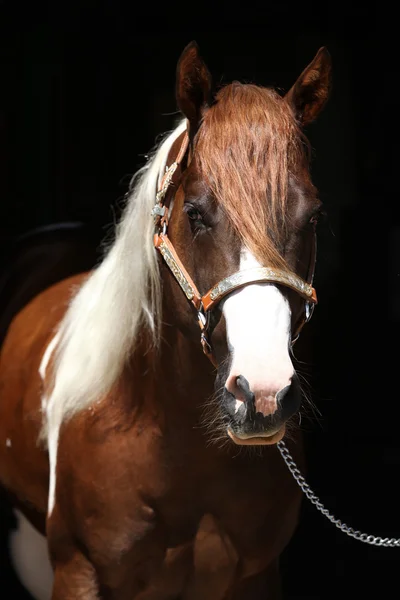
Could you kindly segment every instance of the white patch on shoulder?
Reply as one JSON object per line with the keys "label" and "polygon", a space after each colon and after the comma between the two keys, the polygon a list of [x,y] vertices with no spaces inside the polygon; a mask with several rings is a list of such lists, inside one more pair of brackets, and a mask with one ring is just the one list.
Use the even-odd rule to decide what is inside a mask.
{"label": "white patch on shoulder", "polygon": [[43,355],[39,368],[39,373],[41,377],[42,381],[44,381],[47,367],[53,351],[54,350],[59,338],[59,332],[57,332],[48,345]]}
{"label": "white patch on shoulder", "polygon": [[[58,429],[52,428],[49,427],[47,440],[49,456],[50,470],[48,505],[48,515],[50,515],[54,507],[55,499],[56,475],[57,452],[58,440]],[[45,381],[46,371],[50,359],[59,339],[60,333],[58,332],[52,339],[48,345],[43,355],[39,368],[39,373],[43,382]],[[43,414],[48,413],[48,398],[43,393],[41,405]]]}
{"label": "white patch on shoulder", "polygon": [[59,431],[58,427],[49,427],[48,436],[48,449],[50,469],[49,485],[48,504],[48,516],[50,516],[53,510],[55,502],[56,484],[56,477],[57,455],[58,443]]}

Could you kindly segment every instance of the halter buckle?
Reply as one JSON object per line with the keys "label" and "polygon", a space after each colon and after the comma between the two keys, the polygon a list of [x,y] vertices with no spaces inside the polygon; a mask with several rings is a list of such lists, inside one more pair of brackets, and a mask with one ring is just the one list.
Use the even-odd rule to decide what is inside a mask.
{"label": "halter buckle", "polygon": [[158,219],[158,217],[162,217],[165,215],[166,207],[161,205],[157,203],[157,205],[156,203],[151,211],[151,215],[156,219]]}
{"label": "halter buckle", "polygon": [[306,302],[305,307],[305,323],[308,323],[310,320],[312,316],[314,311],[315,305],[314,303]]}

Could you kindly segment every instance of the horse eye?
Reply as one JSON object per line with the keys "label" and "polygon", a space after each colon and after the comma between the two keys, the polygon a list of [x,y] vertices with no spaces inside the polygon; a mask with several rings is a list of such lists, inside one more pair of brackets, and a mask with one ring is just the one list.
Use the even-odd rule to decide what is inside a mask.
{"label": "horse eye", "polygon": [[311,217],[309,221],[315,228],[321,219],[322,218],[326,218],[327,216],[327,214],[325,210],[321,208],[319,208]]}
{"label": "horse eye", "polygon": [[192,205],[188,204],[186,204],[184,208],[184,210],[188,216],[192,226],[200,227],[204,227],[203,217],[201,213],[197,208]]}
{"label": "horse eye", "polygon": [[187,209],[187,214],[190,220],[195,221],[202,221],[202,216],[200,212],[197,209],[193,208],[188,210]]}

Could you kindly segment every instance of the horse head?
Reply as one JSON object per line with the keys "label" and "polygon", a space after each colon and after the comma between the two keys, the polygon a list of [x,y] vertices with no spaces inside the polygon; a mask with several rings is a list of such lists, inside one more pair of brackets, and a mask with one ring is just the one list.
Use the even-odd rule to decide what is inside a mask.
{"label": "horse head", "polygon": [[[234,82],[223,86],[213,95],[211,77],[195,43],[190,43],[178,61],[176,93],[178,107],[186,119],[187,133],[179,137],[170,152],[180,173],[173,190],[173,198],[166,208],[161,202],[159,215],[168,213],[168,236],[174,263],[172,270],[184,272],[184,280],[194,283],[198,314],[209,355],[217,367],[216,385],[220,407],[230,436],[236,444],[275,444],[284,435],[286,422],[300,407],[301,389],[291,358],[291,347],[317,300],[312,285],[315,260],[315,229],[321,209],[321,203],[309,173],[309,145],[302,129],[317,117],[329,96],[331,67],[329,53],[322,47],[287,94],[282,96],[272,89]],[[164,280],[167,291],[166,311],[175,313],[178,326],[187,335],[198,339],[198,326],[191,307],[174,277]],[[209,310],[204,310],[205,298],[208,302],[214,293]],[[159,233],[167,233],[165,220]],[[184,146],[176,163],[180,142]]]}

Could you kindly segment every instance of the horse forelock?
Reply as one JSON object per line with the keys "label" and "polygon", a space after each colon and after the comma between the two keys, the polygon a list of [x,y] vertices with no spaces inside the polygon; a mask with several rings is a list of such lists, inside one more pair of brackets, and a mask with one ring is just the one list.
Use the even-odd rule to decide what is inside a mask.
{"label": "horse forelock", "polygon": [[213,105],[205,114],[196,139],[196,158],[200,174],[204,179],[219,203],[223,206],[228,217],[244,243],[262,264],[284,268],[284,261],[277,249],[288,225],[286,206],[289,175],[296,175],[306,158],[305,147],[307,143],[288,103],[273,89],[235,82],[220,89]]}

